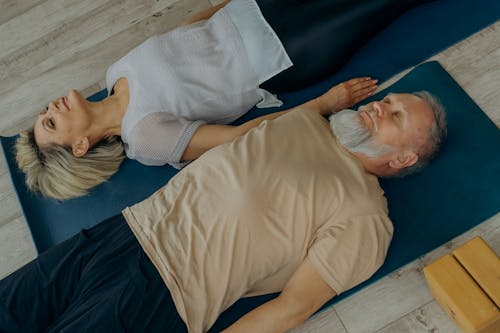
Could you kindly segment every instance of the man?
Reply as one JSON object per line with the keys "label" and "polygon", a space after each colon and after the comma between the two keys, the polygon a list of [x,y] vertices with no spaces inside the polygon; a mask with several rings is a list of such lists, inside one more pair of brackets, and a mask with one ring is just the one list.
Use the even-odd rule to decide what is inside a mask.
{"label": "man", "polygon": [[383,193],[376,176],[397,176],[420,168],[434,156],[445,133],[444,111],[431,95],[425,92],[413,94],[390,94],[383,99],[360,107],[359,112],[344,110],[332,116],[329,123],[319,113],[320,103],[311,103],[271,121],[264,122],[244,136],[209,151],[184,169],[165,186],[146,200],[124,210],[123,214],[82,233],[50,250],[0,283],[0,330],[97,331],[131,331],[206,332],[222,312],[241,297],[282,291],[279,296],[250,312],[228,328],[226,332],[282,332],[299,325],[331,298],[369,278],[383,264],[393,231]]}

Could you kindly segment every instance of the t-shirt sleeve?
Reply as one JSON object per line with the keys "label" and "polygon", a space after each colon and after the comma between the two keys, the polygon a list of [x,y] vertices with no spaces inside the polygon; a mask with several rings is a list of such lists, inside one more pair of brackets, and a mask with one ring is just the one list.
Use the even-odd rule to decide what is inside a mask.
{"label": "t-shirt sleeve", "polygon": [[146,165],[160,165],[169,164],[178,169],[182,168],[187,162],[181,163],[181,159],[184,152],[192,137],[198,128],[206,122],[200,120],[194,121],[183,119],[170,119],[171,116],[163,112],[156,112],[148,115],[138,122],[127,137],[126,148],[127,156],[140,162]]}
{"label": "t-shirt sleeve", "polygon": [[318,233],[315,241],[308,251],[308,258],[314,267],[328,285],[338,294],[351,288],[371,277],[382,264],[386,256],[389,245],[392,238],[393,229],[392,224],[388,217],[384,215],[370,215],[357,217],[333,225]]}

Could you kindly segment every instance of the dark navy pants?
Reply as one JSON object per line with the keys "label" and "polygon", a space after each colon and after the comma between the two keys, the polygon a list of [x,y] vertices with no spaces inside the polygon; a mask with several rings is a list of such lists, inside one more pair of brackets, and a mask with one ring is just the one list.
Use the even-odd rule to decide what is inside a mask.
{"label": "dark navy pants", "polygon": [[168,289],[158,273],[144,252],[121,214],[103,222],[88,230],[84,230],[68,240],[52,248],[27,265],[0,281],[0,332],[187,332],[186,327],[176,310]]}
{"label": "dark navy pants", "polygon": [[[415,5],[429,0],[262,0],[256,0],[263,15],[281,40],[293,64],[295,65],[260,85],[274,93],[297,90],[319,82],[327,78],[340,69],[353,55],[360,48],[373,36],[382,30],[398,16],[408,9]],[[380,47],[393,48],[397,53],[397,45],[384,45]]]}

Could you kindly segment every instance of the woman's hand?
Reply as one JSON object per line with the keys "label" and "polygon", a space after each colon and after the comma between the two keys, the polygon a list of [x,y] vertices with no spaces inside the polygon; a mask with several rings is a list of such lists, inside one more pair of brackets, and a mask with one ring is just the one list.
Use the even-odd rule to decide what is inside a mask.
{"label": "woman's hand", "polygon": [[356,78],[346,81],[335,86],[330,89],[325,93],[317,98],[316,101],[319,104],[320,114],[329,114],[337,112],[344,109],[349,108],[372,95],[378,87],[377,84],[378,80],[368,77],[364,77],[360,78]]}
{"label": "woman's hand", "polygon": [[[324,94],[303,104],[295,108],[304,108],[322,114],[330,114],[352,106],[373,94],[377,87],[377,80],[367,77],[362,77],[349,80],[333,87]],[[257,126],[264,120],[272,120],[294,109],[287,110],[265,115],[249,121],[239,126],[207,124],[200,126],[191,139],[182,156],[182,161],[189,161],[197,158],[208,150],[216,146],[230,141]]]}

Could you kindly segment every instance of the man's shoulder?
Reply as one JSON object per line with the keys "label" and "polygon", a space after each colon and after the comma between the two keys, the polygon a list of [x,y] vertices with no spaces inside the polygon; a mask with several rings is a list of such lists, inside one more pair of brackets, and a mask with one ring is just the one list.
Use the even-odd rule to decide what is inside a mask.
{"label": "man's shoulder", "polygon": [[387,200],[383,190],[378,181],[377,177],[367,173],[363,170],[358,170],[350,175],[349,179],[342,179],[342,185],[343,189],[340,192],[344,193],[341,208],[342,213],[346,218],[357,217],[361,217],[366,216],[368,220],[370,217],[385,218],[389,221]]}

